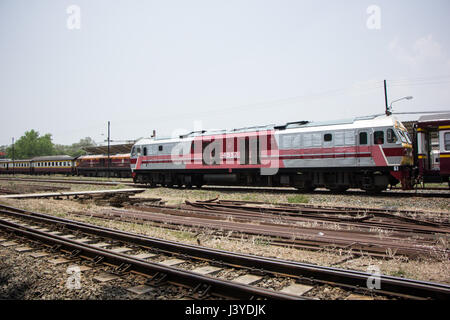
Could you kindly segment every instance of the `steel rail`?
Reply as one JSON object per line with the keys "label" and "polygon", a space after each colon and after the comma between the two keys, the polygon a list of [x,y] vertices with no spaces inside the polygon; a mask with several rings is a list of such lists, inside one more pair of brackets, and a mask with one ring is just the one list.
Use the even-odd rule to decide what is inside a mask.
{"label": "steel rail", "polygon": [[18,178],[0,177],[0,180],[6,181],[29,182],[46,182],[51,183],[72,184],[76,184],[99,185],[119,185],[136,186],[140,186],[131,182],[112,181],[92,180],[94,179],[85,180],[63,179],[51,179],[29,178]]}
{"label": "steel rail", "polygon": [[304,192],[297,190],[293,188],[290,189],[284,188],[283,189],[279,188],[262,187],[258,188],[253,187],[219,186],[212,186],[206,185],[201,188],[203,190],[215,191],[228,192],[243,192],[248,193],[252,192],[256,193],[277,193],[304,194],[341,195],[347,195],[349,196],[354,195],[359,196],[382,197],[422,197],[427,198],[431,197],[444,198],[450,198],[450,192],[434,193],[417,192],[413,189],[411,192],[405,191],[386,191],[379,193],[367,193],[366,191],[358,190],[354,190],[343,192],[336,192],[325,190],[315,190],[311,192]]}
{"label": "steel rail", "polygon": [[[1,207],[8,210],[2,210],[3,213],[10,214],[22,213],[22,216],[27,216],[37,221],[61,224],[67,228],[95,234],[104,237],[128,242],[147,247],[200,259],[210,260],[233,266],[244,267],[313,281],[366,290],[368,280],[373,279],[373,274],[359,271],[313,265],[309,264],[272,258],[261,257],[192,245],[154,238],[150,237],[88,224],[52,216],[9,207],[1,205]],[[450,299],[450,286],[444,284],[396,277],[385,275],[379,275],[381,290],[368,290],[375,293],[414,299]]]}
{"label": "steel rail", "polygon": [[[336,192],[325,190],[317,190],[307,193],[314,194],[329,194],[331,195],[336,194],[355,195],[372,196],[377,197],[381,196],[392,197],[390,196],[407,197],[413,196],[420,197],[437,197],[450,198],[450,193],[432,193],[416,192],[419,191],[446,191],[450,190],[445,188],[417,188],[410,191],[386,191],[374,194],[370,194],[365,191],[359,190],[355,190],[338,193]],[[0,180],[15,181],[45,182],[54,183],[82,184],[103,185],[117,185],[121,184],[129,186],[148,188],[147,184],[133,183],[130,178],[130,182],[110,181],[104,181],[91,179],[87,180],[55,179],[44,179],[0,177]],[[257,192],[292,193],[298,193],[300,192],[292,187],[277,187],[273,188],[269,187],[261,187],[257,188],[246,186],[220,186],[206,185],[201,188],[205,190],[220,191],[250,192],[254,191]],[[391,190],[403,190],[400,188],[394,188]]]}

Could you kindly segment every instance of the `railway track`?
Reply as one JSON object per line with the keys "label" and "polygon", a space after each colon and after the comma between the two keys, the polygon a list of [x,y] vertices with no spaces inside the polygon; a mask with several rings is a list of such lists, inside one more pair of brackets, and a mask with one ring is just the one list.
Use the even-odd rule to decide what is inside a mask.
{"label": "railway track", "polygon": [[[375,208],[325,205],[293,203],[272,203],[257,201],[227,200],[220,200],[216,198],[192,203],[189,205],[199,207],[203,206],[218,209],[229,209],[246,212],[253,212],[279,214],[285,216],[294,216],[313,217],[333,221],[353,221],[362,220],[367,221],[367,218],[375,217],[375,218],[400,221],[404,223],[410,223],[409,227],[413,227],[413,225],[419,225],[435,227],[450,227],[450,218],[447,212],[432,212],[440,217],[435,219],[422,218],[427,215],[427,211],[417,210],[410,210],[387,208]],[[421,216],[420,220],[417,216]]]}
{"label": "railway track", "polygon": [[112,219],[126,222],[150,224],[156,226],[172,229],[178,229],[182,226],[194,232],[207,232],[231,238],[259,238],[271,244],[313,250],[322,250],[341,251],[357,256],[365,254],[377,257],[391,257],[397,255],[401,255],[415,258],[419,256],[428,257],[432,256],[441,257],[448,256],[449,252],[447,248],[441,248],[439,239],[446,239],[449,233],[443,229],[421,226],[414,232],[406,227],[402,230],[390,233],[370,225],[363,228],[348,223],[332,224],[328,226],[309,219],[297,218],[280,220],[277,216],[273,219],[266,214],[260,215],[244,215],[228,211],[221,212],[216,210],[198,209],[182,209],[175,207],[146,206],[141,208],[103,210],[103,212],[71,212],[71,214],[108,220]]}
{"label": "railway track", "polygon": [[279,194],[288,193],[315,194],[326,195],[351,195],[362,196],[385,197],[411,197],[434,198],[432,197],[441,198],[450,198],[450,189],[447,191],[436,192],[422,191],[424,189],[417,189],[409,191],[397,191],[393,190],[389,191],[385,191],[378,193],[369,193],[359,190],[348,190],[344,192],[335,192],[324,189],[318,189],[314,191],[306,193],[293,188],[281,188],[259,187],[239,187],[217,186],[204,186],[200,189],[204,190],[225,192],[246,193],[281,193]]}
{"label": "railway track", "polygon": [[30,182],[45,182],[49,183],[68,184],[76,184],[99,185],[111,186],[120,185],[136,187],[139,187],[139,184],[135,184],[131,182],[113,181],[106,181],[91,179],[82,180],[68,179],[52,179],[30,178],[18,178],[4,177],[0,177],[0,181],[7,181]]}
{"label": "railway track", "polygon": [[[149,284],[156,285],[168,282],[173,284],[192,288],[191,295],[196,298],[205,298],[209,296],[244,299],[253,298],[284,299],[310,299],[325,286],[340,287],[349,296],[356,294],[362,294],[375,297],[418,299],[448,299],[450,295],[450,287],[443,284],[379,275],[380,289],[367,289],[367,281],[373,279],[373,274],[275,259],[235,253],[163,240],[111,229],[1,205],[0,228],[7,232],[31,238],[66,251],[75,256],[90,260],[96,260],[109,264],[120,266],[125,271],[149,275]],[[243,284],[243,282],[226,280],[212,275],[204,275],[177,267],[164,265],[168,255],[171,260],[182,260],[181,264],[189,262],[195,264],[202,264],[203,268],[222,272],[227,269],[239,270],[240,278],[260,279],[256,285]],[[264,279],[285,279],[284,285],[277,288],[268,289],[257,285],[264,284]],[[121,248],[125,243],[132,254],[128,254],[124,249],[116,250],[109,248],[120,244]],[[154,256],[164,260],[157,263],[147,259]],[[140,251],[139,256],[134,253]]]}

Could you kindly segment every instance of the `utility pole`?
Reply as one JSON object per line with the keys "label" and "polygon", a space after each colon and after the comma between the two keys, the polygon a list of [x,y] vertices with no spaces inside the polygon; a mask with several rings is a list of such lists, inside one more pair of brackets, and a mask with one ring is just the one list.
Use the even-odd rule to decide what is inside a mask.
{"label": "utility pole", "polygon": [[107,176],[109,179],[110,175],[110,121],[108,121],[108,150],[107,167]]}
{"label": "utility pole", "polygon": [[15,158],[14,143],[14,136],[12,139],[12,162],[13,160],[12,164],[13,168],[12,166],[12,172],[14,176],[15,164]]}
{"label": "utility pole", "polygon": [[386,110],[385,112],[387,116],[390,116],[392,114],[391,110],[389,110],[388,100],[387,93],[387,84],[386,80],[384,80],[384,84],[385,100],[385,104]]}

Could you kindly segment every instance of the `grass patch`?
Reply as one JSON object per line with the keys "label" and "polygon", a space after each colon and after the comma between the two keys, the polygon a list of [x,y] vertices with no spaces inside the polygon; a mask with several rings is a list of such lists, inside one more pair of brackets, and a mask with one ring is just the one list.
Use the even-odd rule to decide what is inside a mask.
{"label": "grass patch", "polygon": [[407,276],[407,272],[401,268],[396,271],[391,272],[392,276],[406,278]]}
{"label": "grass patch", "polygon": [[302,194],[297,194],[299,195],[289,196],[287,198],[288,203],[307,203],[309,202],[309,198],[306,196]]}

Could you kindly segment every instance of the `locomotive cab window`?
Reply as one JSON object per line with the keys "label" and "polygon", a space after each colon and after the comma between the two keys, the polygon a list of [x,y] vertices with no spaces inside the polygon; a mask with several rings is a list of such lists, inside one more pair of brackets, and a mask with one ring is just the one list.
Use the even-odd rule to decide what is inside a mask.
{"label": "locomotive cab window", "polygon": [[368,143],[368,141],[367,132],[360,132],[359,135],[359,141],[360,145],[367,145]]}
{"label": "locomotive cab window", "polygon": [[325,134],[324,137],[324,141],[327,142],[331,142],[332,140],[332,134]]}
{"label": "locomotive cab window", "polygon": [[384,144],[384,132],[382,131],[375,131],[374,134],[374,144]]}
{"label": "locomotive cab window", "polygon": [[396,143],[398,139],[397,138],[393,129],[387,129],[386,134],[386,139],[388,143]]}
{"label": "locomotive cab window", "polygon": [[147,154],[147,149],[145,146],[143,149],[143,155],[146,156]]}
{"label": "locomotive cab window", "polygon": [[163,151],[163,146],[161,145],[158,146],[158,151]]}

